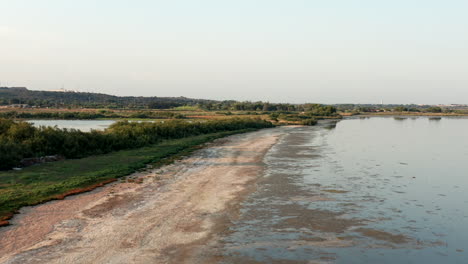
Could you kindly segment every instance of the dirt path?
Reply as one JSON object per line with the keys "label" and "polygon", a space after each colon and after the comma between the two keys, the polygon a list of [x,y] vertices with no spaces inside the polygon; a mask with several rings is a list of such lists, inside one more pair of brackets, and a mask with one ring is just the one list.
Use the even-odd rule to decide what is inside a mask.
{"label": "dirt path", "polygon": [[217,141],[210,146],[179,162],[153,171],[132,175],[144,179],[142,183],[115,183],[91,192],[33,207],[23,209],[21,214],[13,219],[12,226],[0,229],[0,263],[205,263],[216,262],[216,238],[225,232],[231,219],[236,217],[241,199],[255,188],[253,183],[262,172],[264,155],[277,140],[281,133],[281,129],[268,129],[252,133],[228,137]]}

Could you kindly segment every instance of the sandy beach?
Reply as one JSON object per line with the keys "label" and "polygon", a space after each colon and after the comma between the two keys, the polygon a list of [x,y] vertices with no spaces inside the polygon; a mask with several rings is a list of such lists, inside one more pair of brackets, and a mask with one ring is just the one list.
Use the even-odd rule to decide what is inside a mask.
{"label": "sandy beach", "polygon": [[126,180],[111,184],[88,193],[72,196],[65,199],[22,209],[20,213],[12,219],[12,225],[0,229],[0,263],[208,263],[217,261],[217,238],[225,232],[231,220],[237,217],[240,203],[247,194],[255,190],[255,182],[262,173],[264,154],[278,141],[281,131],[273,129],[266,130],[224,138],[211,143],[205,148],[171,165],[131,175],[131,181]]}

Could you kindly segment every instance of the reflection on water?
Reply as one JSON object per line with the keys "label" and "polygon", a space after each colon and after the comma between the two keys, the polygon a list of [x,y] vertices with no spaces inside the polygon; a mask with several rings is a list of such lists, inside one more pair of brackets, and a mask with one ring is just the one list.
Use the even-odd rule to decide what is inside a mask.
{"label": "reflection on water", "polygon": [[103,130],[108,127],[112,124],[116,122],[115,120],[29,120],[27,121],[38,127],[41,126],[52,126],[52,127],[56,126],[59,128],[73,129],[77,129],[82,131],[87,132],[91,130]]}
{"label": "reflection on water", "polygon": [[434,122],[428,118],[407,118],[403,120],[377,117],[368,119],[353,119],[340,121],[334,129],[330,130],[325,127],[280,128],[288,131],[265,157],[266,171],[255,192],[243,202],[240,218],[235,220],[230,234],[223,238],[225,263],[251,263],[255,261],[265,263],[337,263],[465,263],[468,257],[468,194],[468,162],[468,119],[458,118],[443,118]]}

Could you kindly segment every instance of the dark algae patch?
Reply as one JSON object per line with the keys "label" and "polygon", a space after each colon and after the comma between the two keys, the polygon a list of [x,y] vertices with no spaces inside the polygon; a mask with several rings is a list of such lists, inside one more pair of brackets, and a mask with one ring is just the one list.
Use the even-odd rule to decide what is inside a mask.
{"label": "dark algae patch", "polygon": [[326,189],[321,191],[324,191],[322,192],[334,193],[338,193],[338,194],[342,193],[346,193],[349,191],[340,190],[330,189]]}
{"label": "dark algae patch", "polygon": [[358,219],[348,219],[341,217],[346,213],[342,212],[336,212],[324,210],[312,209],[296,204],[289,204],[287,205],[279,206],[276,208],[280,208],[282,216],[286,216],[284,220],[281,221],[273,227],[280,229],[284,229],[291,228],[299,230],[300,229],[307,229],[311,231],[316,231],[332,233],[342,233],[353,227],[363,225],[362,220]]}
{"label": "dark algae patch", "polygon": [[409,238],[404,235],[400,234],[393,234],[388,232],[367,228],[359,228],[355,230],[353,230],[367,237],[375,239],[393,243],[398,244],[402,244],[407,243],[411,241]]}

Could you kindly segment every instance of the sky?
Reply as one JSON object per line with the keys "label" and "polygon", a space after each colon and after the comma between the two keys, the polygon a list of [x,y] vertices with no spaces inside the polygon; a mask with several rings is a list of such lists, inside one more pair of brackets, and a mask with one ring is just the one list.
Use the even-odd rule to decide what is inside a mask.
{"label": "sky", "polygon": [[65,89],[121,95],[144,96],[180,96],[221,100],[225,99],[298,103],[310,102],[323,103],[368,103],[431,104],[468,103],[468,0],[460,0],[216,0],[0,0],[0,86],[24,86],[34,90]]}

